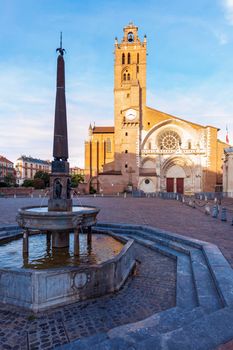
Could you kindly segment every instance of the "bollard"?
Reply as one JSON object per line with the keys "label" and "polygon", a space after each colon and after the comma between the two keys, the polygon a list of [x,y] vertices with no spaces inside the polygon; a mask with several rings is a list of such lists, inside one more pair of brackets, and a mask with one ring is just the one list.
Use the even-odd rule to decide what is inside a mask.
{"label": "bollard", "polygon": [[183,195],[182,200],[183,205],[185,202],[185,197]]}
{"label": "bollard", "polygon": [[120,195],[119,191],[117,194],[118,198]]}
{"label": "bollard", "polygon": [[200,196],[200,200],[204,199],[203,198],[201,194]]}
{"label": "bollard", "polygon": [[222,208],[221,217],[221,221],[227,221],[227,211],[225,207]]}
{"label": "bollard", "polygon": [[213,206],[212,217],[214,218],[218,218],[218,206],[216,205]]}
{"label": "bollard", "polygon": [[216,197],[215,196],[214,200],[215,205],[218,201]]}
{"label": "bollard", "polygon": [[208,199],[208,198],[205,194],[205,200],[207,203]]}
{"label": "bollard", "polygon": [[126,192],[124,192],[124,198],[128,197],[127,196]]}
{"label": "bollard", "polygon": [[177,201],[179,201],[179,195],[177,195],[176,198]]}
{"label": "bollard", "polygon": [[103,197],[104,195],[102,192],[101,196]]}
{"label": "bollard", "polygon": [[94,193],[94,197],[96,197],[96,193]]}
{"label": "bollard", "polygon": [[16,194],[14,194],[14,198],[18,197],[16,195]]}
{"label": "bollard", "polygon": [[205,206],[205,213],[206,215],[210,215],[210,207],[207,201],[207,204]]}

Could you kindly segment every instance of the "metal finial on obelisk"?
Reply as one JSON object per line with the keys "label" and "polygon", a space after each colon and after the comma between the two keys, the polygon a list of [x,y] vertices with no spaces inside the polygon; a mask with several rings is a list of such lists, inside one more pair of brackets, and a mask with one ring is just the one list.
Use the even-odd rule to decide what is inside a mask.
{"label": "metal finial on obelisk", "polygon": [[65,49],[62,48],[62,32],[60,32],[60,47],[56,49],[56,53],[58,51],[63,57],[64,53],[65,51],[66,53]]}

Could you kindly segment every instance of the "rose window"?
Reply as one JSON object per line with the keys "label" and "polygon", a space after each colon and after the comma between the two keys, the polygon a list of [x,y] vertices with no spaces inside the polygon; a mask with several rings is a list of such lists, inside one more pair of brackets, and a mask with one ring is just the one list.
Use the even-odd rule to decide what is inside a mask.
{"label": "rose window", "polygon": [[174,150],[178,148],[180,146],[181,142],[180,136],[175,132],[173,131],[165,131],[159,138],[159,146],[161,150]]}

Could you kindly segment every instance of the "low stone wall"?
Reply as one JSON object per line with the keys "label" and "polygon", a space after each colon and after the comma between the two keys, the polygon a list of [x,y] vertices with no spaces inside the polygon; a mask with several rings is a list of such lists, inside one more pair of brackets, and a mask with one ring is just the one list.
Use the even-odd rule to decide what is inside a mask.
{"label": "low stone wall", "polygon": [[129,240],[118,255],[112,259],[98,265],[93,265],[85,267],[72,267],[51,269],[38,271],[30,269],[0,269],[0,299],[2,303],[17,305],[31,310],[35,312],[41,311],[49,308],[95,297],[119,290],[122,285],[130,273],[135,263],[134,244],[134,240]]}
{"label": "low stone wall", "polygon": [[37,190],[32,187],[1,187],[0,190],[0,196],[5,197],[15,197],[13,196],[20,197],[43,197],[48,193],[48,189]]}

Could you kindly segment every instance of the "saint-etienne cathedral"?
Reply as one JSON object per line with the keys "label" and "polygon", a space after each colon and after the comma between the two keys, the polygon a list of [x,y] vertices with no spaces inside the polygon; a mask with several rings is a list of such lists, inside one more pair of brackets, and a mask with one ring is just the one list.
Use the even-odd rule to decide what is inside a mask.
{"label": "saint-etienne cathedral", "polygon": [[196,124],[157,110],[146,105],[147,36],[142,39],[138,37],[138,27],[131,23],[124,28],[124,35],[121,41],[115,40],[114,81],[114,127],[110,126],[99,127],[89,125],[89,139],[85,143],[85,170],[91,185],[99,191],[105,193],[121,192],[129,190],[142,190],[148,192],[164,191],[190,194],[196,192],[214,192],[222,187],[222,161],[224,150],[228,145],[217,138],[218,131],[216,127]]}

